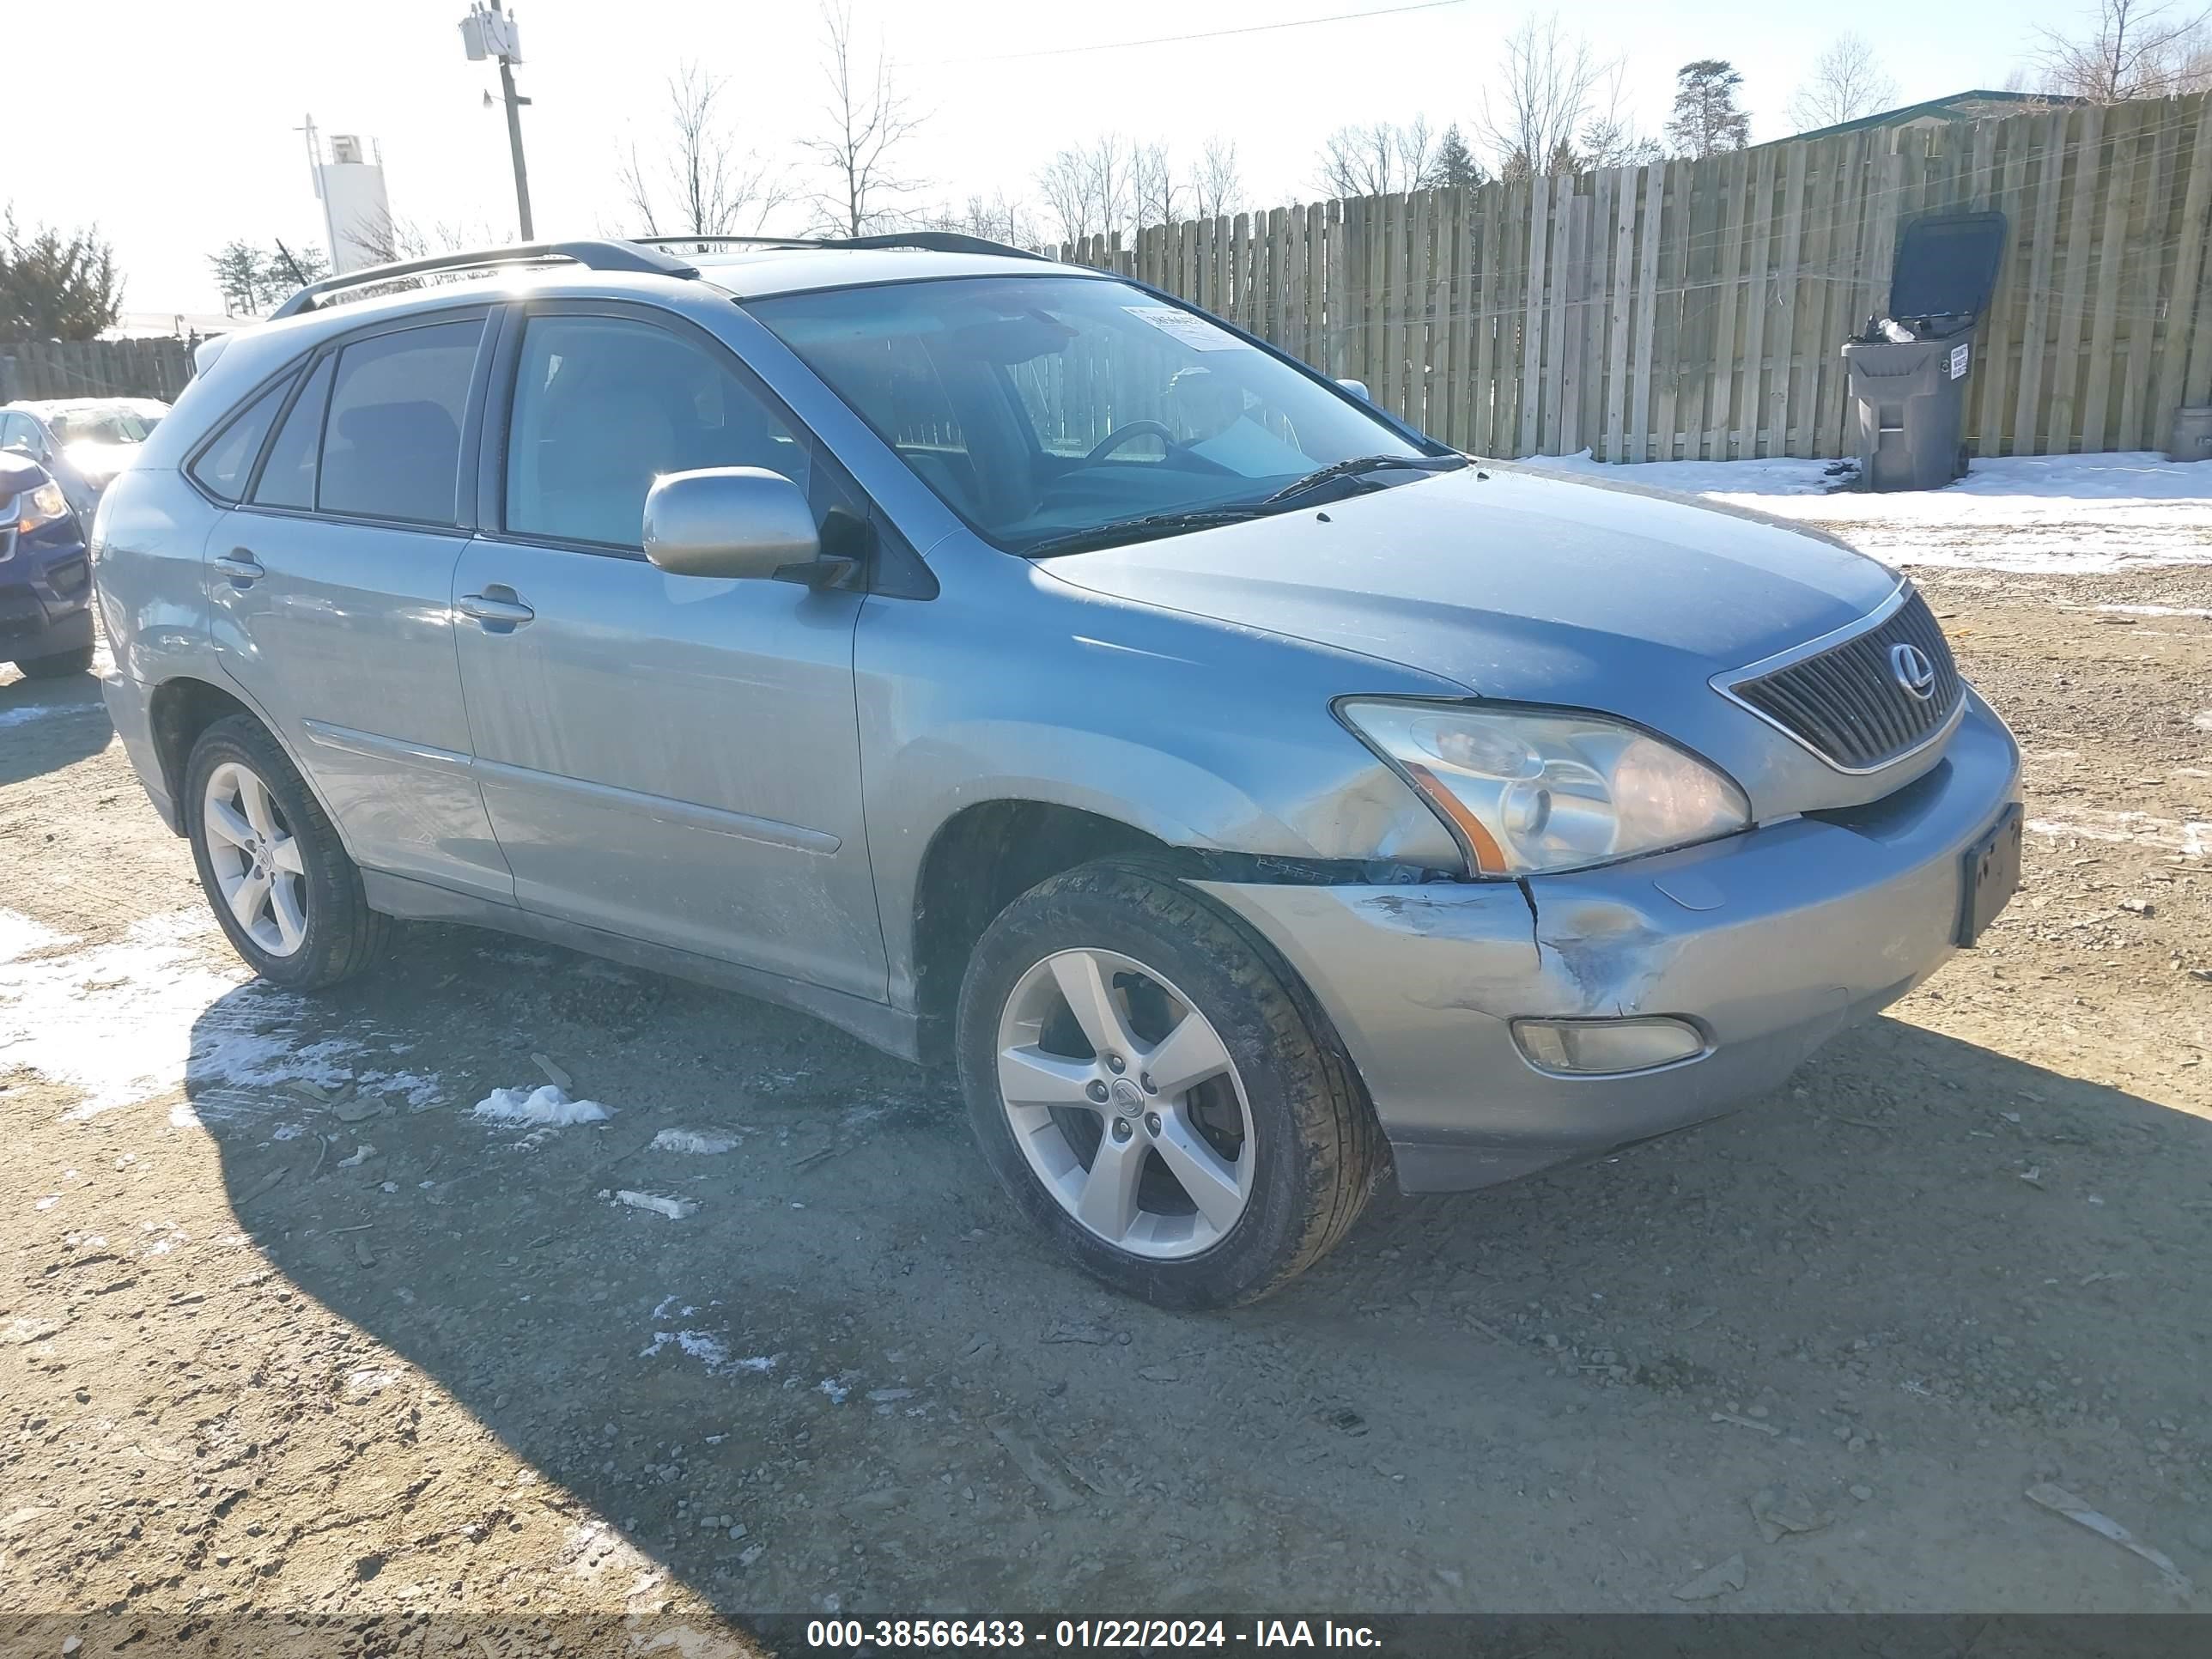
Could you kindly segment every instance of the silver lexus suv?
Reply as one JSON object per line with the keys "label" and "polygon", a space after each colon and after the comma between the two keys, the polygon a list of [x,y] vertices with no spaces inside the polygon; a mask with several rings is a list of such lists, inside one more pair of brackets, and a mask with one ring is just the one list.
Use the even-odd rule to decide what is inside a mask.
{"label": "silver lexus suv", "polygon": [[904,1058],[956,1063],[981,1150],[1017,1205],[1084,1268],[1130,1294],[1183,1308],[1249,1302],[1285,1283],[1340,1239],[1387,1170],[1407,1192],[1473,1189],[1709,1118],[1773,1087],[1826,1038],[1900,996],[1982,929],[2017,884],[2021,823],[2015,744],[1959,673],[1930,611],[1897,574],[1829,540],[1631,488],[1565,481],[1455,454],[1266,343],[1143,285],[954,236],[800,244],[561,243],[353,274],[302,290],[268,324],[230,335],[101,503],[94,542],[114,722],[156,809],[190,843],[216,917],[261,976],[307,991],[363,970],[400,917],[480,924],[726,986],[808,1012]]}

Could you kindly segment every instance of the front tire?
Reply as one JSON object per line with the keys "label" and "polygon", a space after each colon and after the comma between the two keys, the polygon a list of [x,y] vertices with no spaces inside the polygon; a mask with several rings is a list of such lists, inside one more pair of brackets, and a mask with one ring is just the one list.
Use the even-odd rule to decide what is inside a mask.
{"label": "front tire", "polygon": [[333,826],[275,738],[249,716],[234,715],[215,722],[198,738],[187,761],[184,806],[198,873],[216,918],[238,953],[261,977],[291,990],[325,989],[365,969],[385,948],[391,923],[367,905],[359,870],[347,854]]}
{"label": "front tire", "polygon": [[16,665],[27,678],[35,679],[59,678],[86,673],[91,669],[94,655],[94,646],[88,644],[58,653],[17,661]]}
{"label": "front tire", "polygon": [[1018,1207],[1088,1272],[1114,1288],[1158,1305],[1198,1310],[1249,1304],[1277,1290],[1334,1248],[1358,1217],[1384,1164],[1380,1130],[1356,1080],[1303,988],[1264,945],[1161,866],[1131,859],[1088,865],[1042,883],[1006,908],[978,941],[963,986],[957,1036],[960,1073],[975,1133],[990,1165]]}

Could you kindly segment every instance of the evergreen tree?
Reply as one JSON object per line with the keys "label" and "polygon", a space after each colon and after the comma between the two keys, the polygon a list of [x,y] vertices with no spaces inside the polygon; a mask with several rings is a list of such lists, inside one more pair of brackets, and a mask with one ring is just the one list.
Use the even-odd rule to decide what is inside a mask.
{"label": "evergreen tree", "polygon": [[91,228],[64,234],[43,225],[27,235],[20,228],[11,208],[0,214],[0,338],[90,340],[116,322],[120,312],[122,283],[115,270],[112,247]]}
{"label": "evergreen tree", "polygon": [[263,299],[262,266],[264,258],[259,250],[240,240],[234,240],[207,258],[227,316],[248,316],[258,314]]}
{"label": "evergreen tree", "polygon": [[1425,181],[1429,188],[1474,188],[1487,182],[1487,173],[1468,146],[1456,122],[1447,128]]}
{"label": "evergreen tree", "polygon": [[1743,78],[1727,60],[1703,59],[1686,64],[1678,73],[1678,88],[1665,131],[1678,155],[1701,160],[1720,152],[1743,149],[1748,142],[1748,115],[1737,105],[1736,94]]}

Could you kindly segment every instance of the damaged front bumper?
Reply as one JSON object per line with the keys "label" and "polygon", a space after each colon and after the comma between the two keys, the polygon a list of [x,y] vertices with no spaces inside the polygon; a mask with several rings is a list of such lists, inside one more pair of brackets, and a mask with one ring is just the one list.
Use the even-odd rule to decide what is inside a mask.
{"label": "damaged front bumper", "polygon": [[[1403,885],[1320,885],[1212,881],[1196,884],[1261,931],[1304,977],[1331,1018],[1360,1073],[1395,1153],[1400,1187],[1409,1193],[1476,1188],[1714,1117],[1777,1085],[1826,1039],[1907,993],[1954,950],[1966,853],[2019,798],[2019,751],[2000,720],[1970,690],[1966,712],[1936,766],[1895,793],[1864,807],[1771,824],[1715,842],[1587,872],[1507,883],[1444,882]],[[1530,1064],[1511,1032],[1514,1020],[1602,1020],[1657,1015],[1686,1022],[1706,1037],[1701,1054],[1652,1069],[1611,1075],[1563,1075]]]}

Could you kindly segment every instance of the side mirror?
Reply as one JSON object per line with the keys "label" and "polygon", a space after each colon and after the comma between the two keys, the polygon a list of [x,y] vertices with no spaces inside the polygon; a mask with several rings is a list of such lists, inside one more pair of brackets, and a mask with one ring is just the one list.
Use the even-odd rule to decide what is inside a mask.
{"label": "side mirror", "polygon": [[1364,400],[1371,401],[1371,395],[1366,383],[1358,379],[1340,377],[1334,382],[1340,387]]}
{"label": "side mirror", "polygon": [[732,467],[672,473],[657,479],[645,500],[642,525],[642,548],[650,563],[670,574],[733,579],[773,579],[791,567],[810,564],[820,556],[819,535],[804,494],[789,478],[763,468]]}

